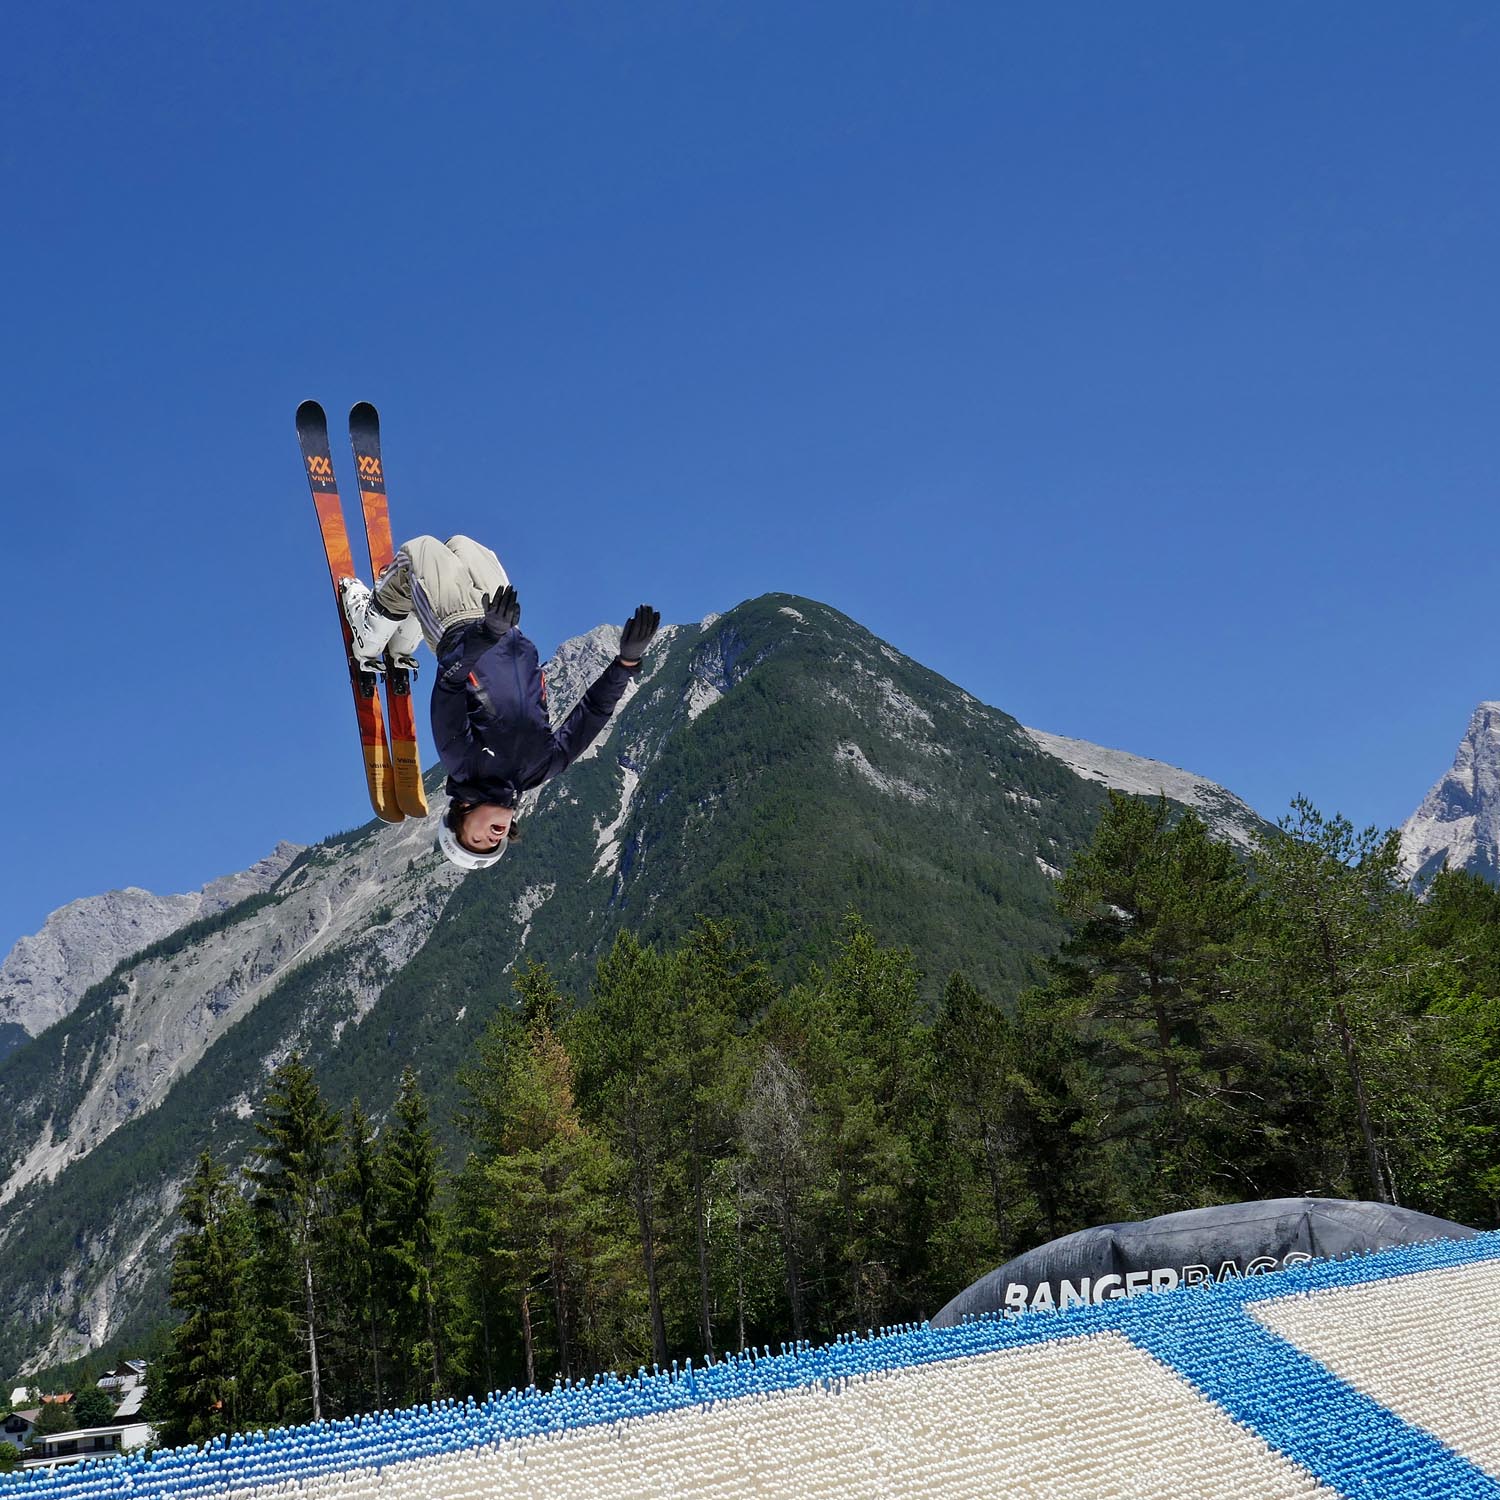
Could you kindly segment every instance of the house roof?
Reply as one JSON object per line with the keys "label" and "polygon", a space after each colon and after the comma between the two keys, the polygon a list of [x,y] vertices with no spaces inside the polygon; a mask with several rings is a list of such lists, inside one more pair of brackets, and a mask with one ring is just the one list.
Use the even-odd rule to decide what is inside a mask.
{"label": "house roof", "polygon": [[122,1435],[128,1429],[141,1427],[148,1424],[136,1421],[116,1423],[81,1429],[75,1429],[48,1435],[37,1440],[44,1444],[73,1441],[77,1439],[108,1435]]}
{"label": "house roof", "polygon": [[126,1392],[115,1412],[116,1419],[121,1420],[135,1415],[139,1412],[147,1393],[147,1387],[143,1385],[137,1385]]}

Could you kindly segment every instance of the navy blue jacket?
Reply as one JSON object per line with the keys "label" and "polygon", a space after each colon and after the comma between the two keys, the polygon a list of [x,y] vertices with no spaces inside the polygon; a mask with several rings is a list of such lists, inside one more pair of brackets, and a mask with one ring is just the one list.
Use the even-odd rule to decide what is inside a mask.
{"label": "navy blue jacket", "polygon": [[476,621],[450,629],[439,644],[438,673],[431,700],[432,732],[441,759],[449,774],[448,795],[456,801],[516,807],[520,794],[563,771],[600,734],[638,667],[626,668],[616,659],[598,678],[554,734],[549,724],[545,684],[535,645],[515,627],[495,643]]}

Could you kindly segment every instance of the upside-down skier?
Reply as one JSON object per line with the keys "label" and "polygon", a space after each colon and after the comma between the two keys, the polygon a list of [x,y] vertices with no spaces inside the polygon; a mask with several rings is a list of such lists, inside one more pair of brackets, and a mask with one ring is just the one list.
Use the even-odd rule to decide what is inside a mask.
{"label": "upside-down skier", "polygon": [[414,650],[424,637],[439,661],[431,702],[431,732],[447,773],[449,805],[438,826],[438,844],[447,859],[467,870],[486,868],[502,857],[513,833],[519,796],[563,771],[600,733],[618,704],[661,622],[658,611],[642,603],[624,625],[618,654],[555,732],[550,726],[545,683],[536,647],[519,629],[520,600],[494,552],[469,538],[419,536],[404,544],[371,589],[356,578],[340,579],[340,596],[357,660],[373,671],[386,653],[394,665],[411,667]]}

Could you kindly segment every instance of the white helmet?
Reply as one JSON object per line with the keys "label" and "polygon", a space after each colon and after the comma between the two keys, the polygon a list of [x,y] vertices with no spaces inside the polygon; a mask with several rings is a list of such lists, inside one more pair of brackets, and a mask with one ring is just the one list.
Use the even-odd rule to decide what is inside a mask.
{"label": "white helmet", "polygon": [[470,850],[462,844],[444,816],[438,820],[437,839],[438,848],[449,861],[467,871],[483,869],[494,865],[504,853],[509,841],[508,835],[492,850],[482,853]]}

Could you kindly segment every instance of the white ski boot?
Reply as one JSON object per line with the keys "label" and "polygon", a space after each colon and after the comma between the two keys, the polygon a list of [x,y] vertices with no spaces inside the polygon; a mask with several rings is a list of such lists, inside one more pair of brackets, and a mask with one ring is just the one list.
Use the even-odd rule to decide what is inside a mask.
{"label": "white ski boot", "polygon": [[363,669],[370,671],[382,671],[384,667],[384,654],[390,641],[404,621],[388,615],[379,608],[369,587],[357,578],[345,578],[338,581],[342,607],[353,637],[353,654]]}
{"label": "white ski boot", "polygon": [[385,648],[394,666],[414,674],[417,670],[416,652],[423,639],[421,625],[414,610],[407,617],[397,622],[397,627]]}

